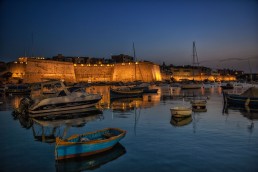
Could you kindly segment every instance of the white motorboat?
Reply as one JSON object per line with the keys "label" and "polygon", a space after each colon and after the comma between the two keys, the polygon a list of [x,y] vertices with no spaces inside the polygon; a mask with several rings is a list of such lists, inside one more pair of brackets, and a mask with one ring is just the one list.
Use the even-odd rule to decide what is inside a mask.
{"label": "white motorboat", "polygon": [[192,112],[192,109],[188,107],[182,106],[178,106],[174,107],[170,109],[171,113],[172,116],[180,118],[178,117],[187,117],[191,116]]}
{"label": "white motorboat", "polygon": [[76,87],[66,88],[63,82],[59,81],[51,81],[47,82],[38,83],[32,87],[31,95],[30,98],[26,98],[22,99],[19,107],[17,111],[23,113],[29,112],[29,116],[34,117],[45,116],[49,114],[53,114],[55,112],[59,112],[56,114],[65,113],[76,110],[81,109],[89,108],[94,106],[101,100],[102,96],[98,94],[93,94],[87,93],[84,89],[80,87]]}

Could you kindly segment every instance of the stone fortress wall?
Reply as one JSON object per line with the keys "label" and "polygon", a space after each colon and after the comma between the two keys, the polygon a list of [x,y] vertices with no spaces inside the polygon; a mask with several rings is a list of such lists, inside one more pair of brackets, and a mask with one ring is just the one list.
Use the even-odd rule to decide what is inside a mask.
{"label": "stone fortress wall", "polygon": [[59,79],[64,80],[68,82],[74,82],[76,81],[73,63],[68,62],[64,62],[47,60],[28,59],[27,64],[25,68],[25,74],[23,80],[24,83],[43,82],[41,81],[52,79]]}
{"label": "stone fortress wall", "polygon": [[159,66],[153,63],[149,62],[137,62],[135,63],[123,63],[115,64],[113,76],[113,81],[118,81],[129,82],[137,80],[140,80],[146,82],[160,81],[162,80]]}
{"label": "stone fortress wall", "polygon": [[23,79],[23,82],[26,83],[40,82],[51,79],[59,79],[63,80],[67,82],[107,82],[118,81],[129,82],[139,80],[146,82],[157,81],[161,81],[161,77],[160,70],[159,66],[153,63],[149,62],[126,63],[106,64],[96,64],[92,65],[82,64],[74,64],[70,62],[62,62],[58,61],[46,60],[30,59],[28,58],[27,62],[23,62],[21,63],[17,62],[10,64],[9,71],[13,73],[18,78]]}

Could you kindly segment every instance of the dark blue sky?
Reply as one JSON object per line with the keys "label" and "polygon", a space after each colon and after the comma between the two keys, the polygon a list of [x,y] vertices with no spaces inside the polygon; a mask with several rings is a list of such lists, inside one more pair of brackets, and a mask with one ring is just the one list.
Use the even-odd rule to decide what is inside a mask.
{"label": "dark blue sky", "polygon": [[124,0],[102,1],[97,0],[91,1],[84,0],[79,1],[37,0],[30,1],[22,0],[2,0],[0,3],[0,22],[1,26],[0,31],[0,61],[12,61],[25,54],[25,50],[28,55],[51,57],[60,53],[66,56],[80,56],[101,57],[110,58],[111,54],[119,54],[123,53],[133,56],[133,51],[132,44],[135,43],[137,60],[148,60],[160,64],[164,61],[167,64],[182,65],[192,64],[192,42],[195,41],[199,60],[202,65],[214,68],[222,68],[227,67],[235,69],[242,69],[249,73],[248,57],[252,71],[258,71],[258,0],[198,0],[194,1],[188,0],[149,0],[129,1]]}

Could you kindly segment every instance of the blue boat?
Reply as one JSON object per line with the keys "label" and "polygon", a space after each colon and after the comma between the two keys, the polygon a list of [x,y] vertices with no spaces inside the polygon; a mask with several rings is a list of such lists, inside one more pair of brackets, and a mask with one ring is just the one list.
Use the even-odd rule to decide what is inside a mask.
{"label": "blue boat", "polygon": [[258,107],[258,88],[252,87],[250,88],[241,94],[240,95],[236,94],[230,94],[226,92],[223,92],[224,102],[224,103],[228,105],[235,106],[243,107],[248,106],[249,108],[253,108],[257,109]]}
{"label": "blue boat", "polygon": [[124,130],[116,128],[107,128],[105,129],[104,129],[79,135],[79,134],[72,135],[72,136],[66,139],[62,139],[58,137],[56,138],[55,157],[56,160],[59,160],[71,158],[77,158],[83,156],[87,156],[96,154],[109,150],[117,144],[121,139],[125,137],[126,133]]}

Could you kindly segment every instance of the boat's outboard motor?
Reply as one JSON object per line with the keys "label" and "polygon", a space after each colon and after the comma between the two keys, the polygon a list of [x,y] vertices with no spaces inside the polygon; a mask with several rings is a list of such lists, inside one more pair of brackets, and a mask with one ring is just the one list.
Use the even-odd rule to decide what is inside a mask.
{"label": "boat's outboard motor", "polygon": [[28,115],[28,110],[30,106],[33,102],[33,100],[29,97],[25,97],[21,99],[19,106],[16,110],[16,112],[20,114],[25,116]]}

